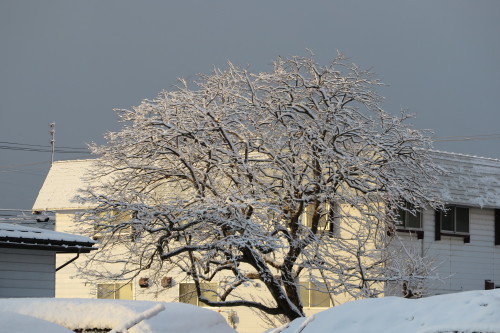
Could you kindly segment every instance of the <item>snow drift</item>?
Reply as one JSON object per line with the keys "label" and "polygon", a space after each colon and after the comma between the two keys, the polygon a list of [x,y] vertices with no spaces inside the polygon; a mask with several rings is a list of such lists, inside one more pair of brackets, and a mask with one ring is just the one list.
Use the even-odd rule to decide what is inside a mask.
{"label": "snow drift", "polygon": [[[175,333],[179,332],[188,333],[236,333],[217,312],[182,303],[167,303],[144,301],[105,300],[97,299],[66,299],[20,298],[18,299],[0,299],[0,314],[14,313],[41,319],[63,326],[69,329],[82,329],[101,328],[120,329],[134,322],[139,322],[130,329],[128,333],[153,333],[157,332],[168,333]],[[35,332],[53,332],[52,330],[40,331],[37,326]]]}
{"label": "snow drift", "polygon": [[482,333],[500,333],[500,289],[484,291],[473,291],[442,295],[418,299],[409,299],[390,297],[353,301],[321,312],[311,317],[297,319],[288,325],[270,331],[270,333],[306,333],[331,332],[354,333],[361,332],[368,333],[373,332],[396,333],[407,332],[430,333],[445,333],[454,332],[467,333],[471,332]]}

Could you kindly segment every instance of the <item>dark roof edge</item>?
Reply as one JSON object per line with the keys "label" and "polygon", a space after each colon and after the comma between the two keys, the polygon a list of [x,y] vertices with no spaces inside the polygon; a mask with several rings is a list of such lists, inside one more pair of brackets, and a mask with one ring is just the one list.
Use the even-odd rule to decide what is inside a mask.
{"label": "dark roof edge", "polygon": [[447,151],[438,150],[434,149],[429,149],[428,151],[437,155],[443,155],[459,157],[463,157],[472,159],[477,160],[482,160],[500,163],[500,159],[492,157],[487,157],[483,156],[473,155],[463,153],[459,153]]}
{"label": "dark roof edge", "polygon": [[53,245],[44,244],[24,243],[11,242],[0,240],[0,248],[5,248],[28,249],[33,249],[47,251],[52,251],[60,253],[88,253],[91,251],[98,249],[93,247],[73,246]]}
{"label": "dark roof edge", "polygon": [[19,248],[28,248],[32,249],[34,248],[47,250],[51,250],[61,252],[65,252],[76,253],[74,252],[87,253],[98,248],[93,248],[94,242],[84,242],[68,241],[54,240],[38,239],[30,238],[8,237],[0,237],[0,248],[12,247]]}

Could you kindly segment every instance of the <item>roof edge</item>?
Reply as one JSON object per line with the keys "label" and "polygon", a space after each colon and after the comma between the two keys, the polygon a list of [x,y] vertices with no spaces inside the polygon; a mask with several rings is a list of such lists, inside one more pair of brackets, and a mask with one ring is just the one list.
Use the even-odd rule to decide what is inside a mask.
{"label": "roof edge", "polygon": [[477,159],[492,161],[500,163],[500,159],[499,158],[487,157],[475,155],[471,155],[469,154],[452,152],[439,150],[434,149],[430,149],[427,151],[434,153],[442,154],[446,155],[455,156],[466,157],[470,158]]}

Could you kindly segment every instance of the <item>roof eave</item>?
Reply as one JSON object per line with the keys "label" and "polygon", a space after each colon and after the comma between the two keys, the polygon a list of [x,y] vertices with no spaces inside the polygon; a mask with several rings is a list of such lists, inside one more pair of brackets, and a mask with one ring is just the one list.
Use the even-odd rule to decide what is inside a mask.
{"label": "roof eave", "polygon": [[96,244],[92,242],[80,242],[58,241],[53,240],[33,239],[28,238],[8,237],[0,237],[0,248],[11,248],[34,249],[50,251],[53,251],[61,253],[88,253],[91,251],[98,249],[92,246]]}

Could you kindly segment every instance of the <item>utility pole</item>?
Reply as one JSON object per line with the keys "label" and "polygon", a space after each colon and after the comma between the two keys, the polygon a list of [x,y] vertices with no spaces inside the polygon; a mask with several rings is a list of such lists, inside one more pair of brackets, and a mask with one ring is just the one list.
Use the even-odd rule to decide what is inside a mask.
{"label": "utility pole", "polygon": [[50,125],[49,123],[50,130],[49,132],[51,136],[51,141],[50,139],[51,147],[51,166],[54,162],[55,144],[55,123],[51,123]]}

